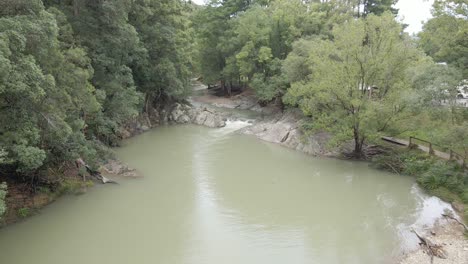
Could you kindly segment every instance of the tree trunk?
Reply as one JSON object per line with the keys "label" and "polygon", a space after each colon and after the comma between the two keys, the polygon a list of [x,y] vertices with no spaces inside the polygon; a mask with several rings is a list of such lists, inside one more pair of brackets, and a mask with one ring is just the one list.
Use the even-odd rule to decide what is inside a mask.
{"label": "tree trunk", "polygon": [[79,0],[73,0],[73,12],[74,16],[78,16],[79,14]]}
{"label": "tree trunk", "polygon": [[231,97],[232,93],[232,81],[229,81],[228,84],[227,89],[228,97]]}
{"label": "tree trunk", "polygon": [[364,140],[364,138],[361,138],[359,134],[359,126],[357,125],[356,124],[353,130],[355,147],[354,148],[354,154],[356,158],[358,158],[362,157],[362,148]]}
{"label": "tree trunk", "polygon": [[225,81],[223,80],[221,80],[221,89],[222,89],[225,96],[226,96],[226,88]]}

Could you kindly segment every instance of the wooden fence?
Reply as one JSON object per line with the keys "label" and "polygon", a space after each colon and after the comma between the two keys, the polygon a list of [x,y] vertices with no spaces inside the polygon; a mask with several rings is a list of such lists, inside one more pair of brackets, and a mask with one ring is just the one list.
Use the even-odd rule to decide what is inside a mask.
{"label": "wooden fence", "polygon": [[431,155],[435,155],[445,159],[458,161],[462,166],[466,168],[467,162],[467,157],[462,155],[451,149],[449,149],[449,153],[447,153],[440,151],[435,150],[434,147],[435,146],[441,147],[443,150],[443,147],[441,146],[436,145],[429,141],[414,137],[410,137],[408,147],[420,147],[421,149],[421,145],[414,143],[415,140],[423,142],[428,144],[428,150],[427,152]]}

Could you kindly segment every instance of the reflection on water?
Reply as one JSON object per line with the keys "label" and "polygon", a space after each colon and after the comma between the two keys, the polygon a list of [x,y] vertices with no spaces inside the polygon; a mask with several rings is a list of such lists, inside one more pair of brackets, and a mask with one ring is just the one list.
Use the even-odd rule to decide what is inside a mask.
{"label": "reflection on water", "polygon": [[417,242],[408,230],[431,224],[434,216],[448,208],[446,204],[435,198],[427,198],[419,192],[412,178],[373,170],[364,163],[315,158],[245,136],[232,133],[249,123],[229,122],[225,128],[214,129],[192,126],[162,127],[126,142],[125,146],[117,150],[118,156],[140,171],[146,177],[139,179],[118,179],[120,185],[95,186],[87,195],[67,197],[50,206],[40,214],[22,223],[0,230],[0,263],[26,264],[99,263],[192,263],[196,264],[265,263],[389,263],[405,250],[413,248]]}

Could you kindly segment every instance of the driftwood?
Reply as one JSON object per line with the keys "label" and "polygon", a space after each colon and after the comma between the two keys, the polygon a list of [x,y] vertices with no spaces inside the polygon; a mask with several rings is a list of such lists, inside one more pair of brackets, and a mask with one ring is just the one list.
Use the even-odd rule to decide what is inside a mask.
{"label": "driftwood", "polygon": [[[93,177],[100,181],[104,184],[109,183],[113,183],[118,184],[117,182],[112,180],[105,177],[98,171],[94,170],[88,165],[80,158],[76,160],[75,163],[77,167],[83,166],[85,167],[87,172]],[[83,177],[85,180],[84,176]]]}
{"label": "driftwood", "polygon": [[433,263],[433,260],[434,256],[442,259],[446,259],[448,255],[446,251],[443,249],[442,245],[439,245],[432,242],[427,238],[426,238],[419,234],[413,229],[412,228],[412,232],[417,236],[420,241],[420,243],[421,247],[426,248],[425,252],[431,257],[431,263]]}
{"label": "driftwood", "polygon": [[447,214],[442,214],[442,216],[443,216],[450,219],[454,220],[458,223],[464,227],[465,231],[467,231],[468,233],[468,227],[463,223],[451,215]]}

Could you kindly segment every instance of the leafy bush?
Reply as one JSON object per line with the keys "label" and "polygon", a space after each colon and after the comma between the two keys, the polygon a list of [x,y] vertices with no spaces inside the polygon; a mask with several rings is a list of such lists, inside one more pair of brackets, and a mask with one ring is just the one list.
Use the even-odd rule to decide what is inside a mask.
{"label": "leafy bush", "polygon": [[439,187],[444,186],[456,193],[462,193],[463,182],[461,180],[460,174],[456,167],[453,164],[442,161],[437,162],[432,164],[422,175],[418,177],[418,181],[424,188],[429,190],[433,190]]}
{"label": "leafy bush", "polygon": [[465,187],[463,192],[461,196],[463,202],[468,204],[468,187]]}
{"label": "leafy bush", "polygon": [[25,207],[21,208],[18,211],[18,216],[22,217],[23,218],[24,218],[30,215],[30,209]]}

